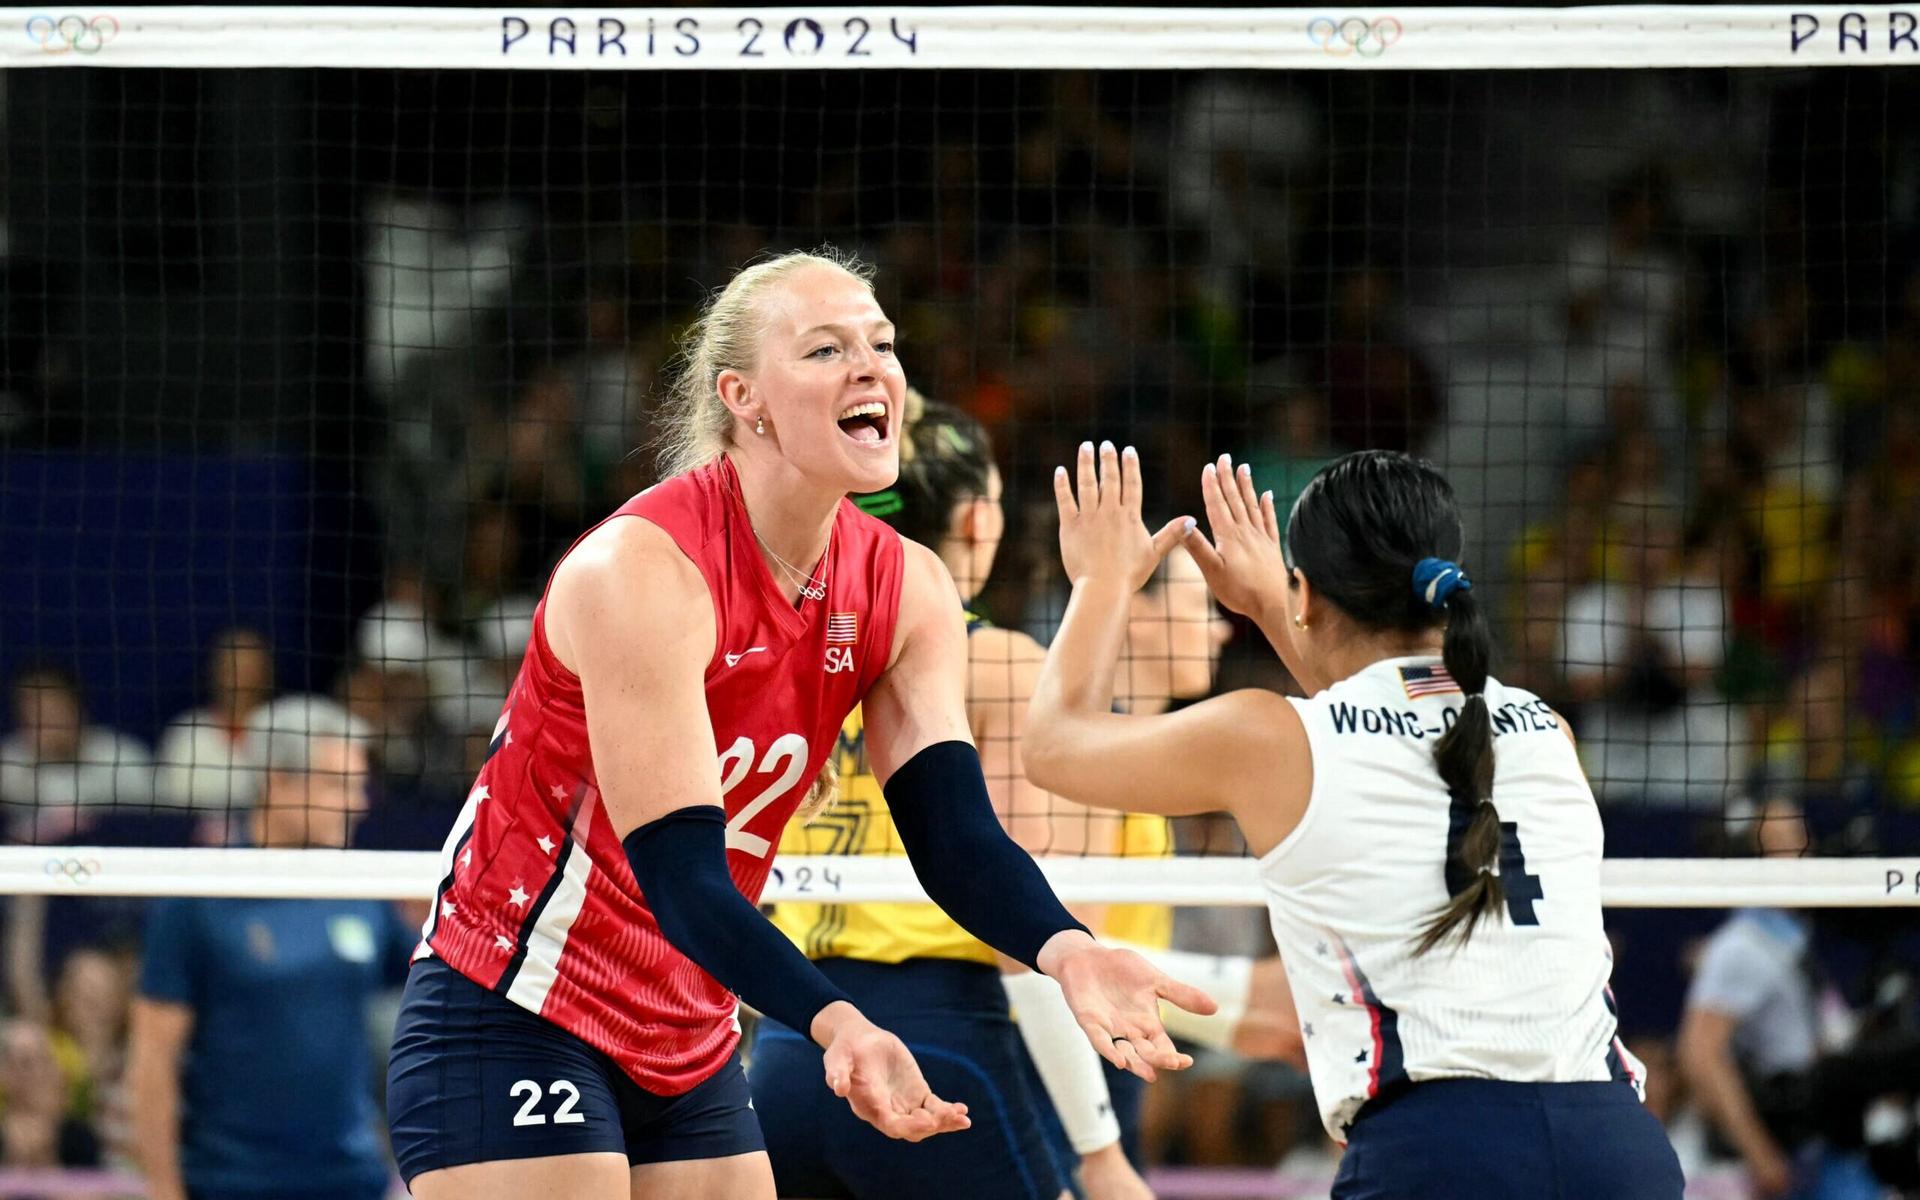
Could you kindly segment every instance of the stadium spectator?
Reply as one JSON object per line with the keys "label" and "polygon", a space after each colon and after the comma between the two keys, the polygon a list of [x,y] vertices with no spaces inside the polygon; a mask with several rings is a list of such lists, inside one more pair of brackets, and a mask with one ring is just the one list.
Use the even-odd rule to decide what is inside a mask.
{"label": "stadium spectator", "polygon": [[1602,577],[1572,590],[1563,613],[1559,643],[1565,703],[1578,714],[1582,754],[1599,795],[1605,800],[1644,799],[1657,804],[1720,804],[1745,771],[1747,737],[1738,715],[1713,691],[1713,679],[1724,658],[1728,618],[1717,544],[1683,546],[1679,529],[1663,509],[1623,503],[1612,510],[1603,537],[1604,561]]}
{"label": "stadium spectator", "polygon": [[388,597],[364,614],[355,633],[355,661],[339,682],[338,699],[367,727],[370,752],[383,789],[417,792],[464,787],[460,747],[436,711],[436,698],[458,703],[476,691],[496,689],[503,698],[505,689],[495,681],[477,682],[470,667],[473,656],[470,647],[443,632],[431,614],[425,584],[414,574],[398,575]]}
{"label": "stadium spectator", "polygon": [[271,699],[275,688],[273,652],[264,635],[242,626],[218,633],[209,652],[206,682],[208,702],[173,719],[160,739],[157,752],[156,794],[160,804],[218,814],[233,813],[252,804],[259,785],[255,773],[245,764],[244,729],[254,710]]}
{"label": "stadium spectator", "polygon": [[76,676],[52,664],[36,664],[16,673],[10,691],[14,729],[0,743],[0,804],[4,805],[11,839],[32,844],[47,844],[67,839],[87,827],[100,812],[113,807],[144,807],[152,802],[153,764],[145,748],[132,738],[107,727],[89,724],[82,690]]}
{"label": "stadium spectator", "polygon": [[69,1113],[68,1088],[46,1026],[26,1018],[6,1021],[0,1044],[0,1095],[5,1098],[0,1110],[0,1166],[15,1168],[93,1167],[101,1164],[101,1145],[90,1126]]}
{"label": "stadium spectator", "polygon": [[1343,450],[1370,449],[1419,451],[1442,414],[1443,399],[1439,384],[1406,330],[1403,300],[1393,274],[1377,263],[1364,262],[1337,279],[1329,305],[1331,323],[1320,375],[1330,403],[1332,441]]}
{"label": "stadium spectator", "polygon": [[111,1155],[129,1150],[123,1087],[128,1016],[131,997],[131,955],[110,953],[94,948],[83,948],[68,955],[61,968],[53,991],[51,1038],[68,1090],[69,1115],[89,1123]]}
{"label": "stadium spectator", "polygon": [[1665,182],[1656,175],[1645,174],[1616,185],[1608,196],[1606,222],[1601,228],[1582,231],[1571,240],[1566,251],[1566,332],[1576,342],[1637,351],[1643,356],[1664,355],[1674,335],[1684,299],[1685,270],[1682,260],[1662,243],[1668,218]]}
{"label": "stadium spectator", "polygon": [[1277,503],[1287,508],[1318,470],[1337,455],[1328,432],[1328,397],[1320,388],[1300,380],[1292,366],[1280,359],[1255,367],[1249,382],[1255,400],[1250,403],[1250,449],[1242,456],[1264,485],[1270,481]]}
{"label": "stadium spectator", "polygon": [[[1273,85],[1270,77],[1208,73],[1198,76],[1172,114],[1177,134],[1169,143],[1165,168],[1171,212],[1185,225],[1204,232],[1204,287],[1222,302],[1238,303],[1251,267],[1256,280],[1284,281],[1300,232],[1303,187],[1326,155],[1323,112],[1304,91]],[[1254,336],[1263,342],[1283,343],[1281,321],[1255,320]]]}
{"label": "stadium spectator", "polygon": [[[401,983],[416,936],[384,901],[167,899],[153,906],[132,1023],[127,1080],[138,1156],[152,1200],[378,1200],[390,1177],[376,1129],[366,1020],[370,998]],[[248,750],[264,778],[251,823],[252,842],[266,848],[343,846],[364,803],[367,762],[363,731],[343,708],[316,696],[287,696],[258,710],[248,728]]]}
{"label": "stadium spectator", "polygon": [[[1881,1094],[1909,1092],[1920,1077],[1920,1043],[1909,1033],[1863,1045],[1855,1041],[1856,1023],[1835,987],[1825,977],[1813,945],[1813,926],[1806,914],[1778,909],[1745,909],[1735,914],[1713,935],[1703,952],[1687,1001],[1679,1039],[1679,1062],[1714,1129],[1739,1156],[1758,1197],[1815,1200],[1879,1196],[1861,1156],[1867,1108]],[[1797,802],[1776,796],[1761,804],[1753,824],[1754,845],[1764,858],[1795,858],[1809,850],[1808,830]]]}

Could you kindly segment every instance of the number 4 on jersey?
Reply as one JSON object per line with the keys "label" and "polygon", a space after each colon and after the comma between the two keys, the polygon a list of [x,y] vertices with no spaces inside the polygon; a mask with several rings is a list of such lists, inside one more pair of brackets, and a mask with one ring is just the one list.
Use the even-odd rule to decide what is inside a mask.
{"label": "number 4 on jersey", "polygon": [[1510,917],[1516,925],[1538,925],[1539,921],[1533,902],[1545,898],[1538,876],[1528,873],[1515,822],[1501,822],[1500,876]]}
{"label": "number 4 on jersey", "polygon": [[[1528,873],[1516,822],[1502,821],[1500,827],[1499,874],[1509,915],[1514,925],[1539,925],[1539,920],[1533,903],[1544,898],[1544,892],[1538,876]],[[1471,877],[1455,868],[1465,835],[1466,821],[1455,821],[1448,840],[1448,887],[1450,896],[1458,896],[1471,881]]]}

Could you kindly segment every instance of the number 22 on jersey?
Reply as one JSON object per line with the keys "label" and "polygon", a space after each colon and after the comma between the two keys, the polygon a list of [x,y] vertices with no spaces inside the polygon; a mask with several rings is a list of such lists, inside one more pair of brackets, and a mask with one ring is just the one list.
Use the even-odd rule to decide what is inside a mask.
{"label": "number 22 on jersey", "polygon": [[746,781],[750,774],[776,776],[727,822],[726,845],[757,857],[768,857],[774,843],[765,837],[746,832],[745,827],[761,812],[790,790],[805,775],[809,756],[806,739],[796,732],[777,737],[759,758],[756,771],[756,747],[750,738],[741,735],[720,757],[723,800]]}

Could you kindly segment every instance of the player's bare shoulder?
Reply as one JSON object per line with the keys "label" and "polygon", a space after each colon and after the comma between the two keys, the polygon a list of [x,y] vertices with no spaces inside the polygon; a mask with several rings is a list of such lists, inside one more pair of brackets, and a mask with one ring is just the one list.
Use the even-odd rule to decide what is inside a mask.
{"label": "player's bare shoulder", "polygon": [[700,571],[663,528],[644,518],[608,520],[586,534],[555,569],[546,602],[546,635],[555,654],[568,669],[578,671],[576,652],[579,644],[637,628],[677,628],[711,642],[715,636],[711,605],[707,601],[707,586]]}
{"label": "player's bare shoulder", "polygon": [[1033,637],[1018,630],[988,626],[974,630],[968,640],[969,700],[975,703],[1015,701],[1023,703],[1031,699],[1045,658],[1045,651]]}

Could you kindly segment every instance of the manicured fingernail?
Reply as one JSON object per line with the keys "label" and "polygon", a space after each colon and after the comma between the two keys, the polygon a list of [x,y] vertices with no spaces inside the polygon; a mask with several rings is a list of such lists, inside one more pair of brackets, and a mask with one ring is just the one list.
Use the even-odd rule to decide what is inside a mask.
{"label": "manicured fingernail", "polygon": [[1184,523],[1182,529],[1182,538],[1189,536],[1197,529],[1197,521],[1192,518],[1187,518]]}
{"label": "manicured fingernail", "polygon": [[1056,466],[1055,477],[1064,477],[1067,473],[1067,469],[1062,465]]}
{"label": "manicured fingernail", "polygon": [[1216,473],[1216,464],[1209,462],[1203,469],[1203,475],[1211,476]]}
{"label": "manicured fingernail", "polygon": [[1108,454],[1114,453],[1115,449],[1114,444],[1109,440],[1103,440],[1101,443],[1101,453]]}
{"label": "manicured fingernail", "polygon": [[1083,454],[1092,452],[1093,448],[1091,440],[1081,442],[1080,450]]}
{"label": "manicured fingernail", "polygon": [[1241,478],[1250,478],[1250,466],[1244,463],[1238,468]]}
{"label": "manicured fingernail", "polygon": [[1138,458],[1137,449],[1131,445],[1124,447],[1123,454],[1129,458]]}
{"label": "manicured fingernail", "polygon": [[1263,494],[1263,501],[1267,503],[1271,503],[1273,499],[1273,494],[1270,489]]}

